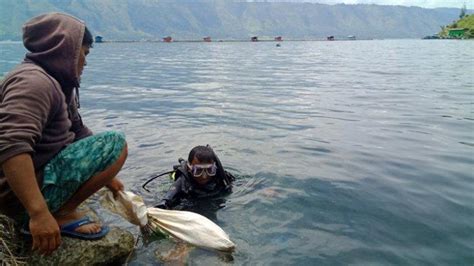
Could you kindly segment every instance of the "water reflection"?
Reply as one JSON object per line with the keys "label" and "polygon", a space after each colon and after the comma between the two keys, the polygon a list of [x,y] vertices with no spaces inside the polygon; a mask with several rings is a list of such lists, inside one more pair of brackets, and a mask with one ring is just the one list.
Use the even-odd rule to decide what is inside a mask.
{"label": "water reflection", "polygon": [[[367,264],[470,264],[474,242],[473,150],[474,136],[474,83],[472,69],[474,42],[450,41],[387,40],[382,41],[330,42],[289,42],[276,49],[273,43],[176,43],[169,45],[150,43],[97,45],[92,49],[81,87],[82,114],[85,121],[94,131],[121,130],[125,132],[129,146],[129,157],[120,175],[127,188],[143,196],[148,204],[155,203],[172,182],[168,179],[159,179],[151,193],[141,190],[141,184],[152,174],[166,170],[195,145],[211,144],[231,171],[241,176],[222,208],[217,204],[206,213],[226,231],[237,245],[232,262],[225,262],[215,253],[195,248],[187,254],[187,263],[204,264],[234,263],[238,265]],[[22,57],[23,49],[20,44],[0,44],[3,50],[0,60],[0,73],[5,73]],[[167,247],[165,243],[153,243],[148,246],[139,246],[130,264],[141,265],[159,263],[154,250]],[[104,214],[102,218],[108,223],[135,230],[112,214]]]}

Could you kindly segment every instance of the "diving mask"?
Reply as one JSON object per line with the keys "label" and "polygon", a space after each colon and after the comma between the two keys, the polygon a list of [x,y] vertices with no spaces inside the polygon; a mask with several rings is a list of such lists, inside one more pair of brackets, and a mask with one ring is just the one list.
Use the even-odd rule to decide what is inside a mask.
{"label": "diving mask", "polygon": [[216,163],[208,164],[198,164],[190,165],[188,162],[188,166],[191,171],[192,175],[195,177],[201,177],[203,174],[205,172],[207,176],[215,176],[217,172],[217,168]]}

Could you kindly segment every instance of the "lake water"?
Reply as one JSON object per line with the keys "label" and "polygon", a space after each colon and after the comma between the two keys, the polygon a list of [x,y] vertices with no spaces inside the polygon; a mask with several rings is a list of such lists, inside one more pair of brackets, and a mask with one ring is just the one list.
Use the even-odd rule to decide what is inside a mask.
{"label": "lake water", "polygon": [[[129,145],[129,157],[120,175],[127,188],[142,195],[150,205],[158,201],[172,182],[165,177],[150,184],[151,194],[141,189],[141,184],[154,174],[168,170],[195,145],[211,144],[226,167],[238,177],[233,192],[220,210],[203,208],[203,213],[223,228],[238,246],[231,256],[197,248],[189,250],[186,259],[189,265],[338,265],[342,264],[473,265],[474,259],[474,41],[375,40],[371,41],[313,42],[283,42],[280,48],[272,42],[250,43],[123,43],[96,44],[89,56],[81,87],[81,110],[85,123],[96,132],[118,130],[125,132]],[[162,264],[157,254],[166,254],[175,245],[170,241],[158,241],[148,244],[138,241],[137,251],[130,261],[130,265]],[[22,58],[24,51],[20,43],[1,43],[0,74],[7,72]],[[100,212],[106,223],[124,227],[139,235],[135,227],[107,212]]]}

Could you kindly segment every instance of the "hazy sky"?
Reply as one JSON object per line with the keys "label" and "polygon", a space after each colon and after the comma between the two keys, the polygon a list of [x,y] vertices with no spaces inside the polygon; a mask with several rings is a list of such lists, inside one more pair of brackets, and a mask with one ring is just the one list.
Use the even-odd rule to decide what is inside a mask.
{"label": "hazy sky", "polygon": [[[473,9],[474,7],[473,0],[291,0],[287,1],[283,0],[278,0],[278,2],[315,2],[327,4],[336,4],[340,3],[351,4],[356,4],[360,3],[365,4],[393,5],[416,6],[427,8],[448,7],[461,8],[465,2],[467,9]],[[263,0],[259,0],[260,3]]]}

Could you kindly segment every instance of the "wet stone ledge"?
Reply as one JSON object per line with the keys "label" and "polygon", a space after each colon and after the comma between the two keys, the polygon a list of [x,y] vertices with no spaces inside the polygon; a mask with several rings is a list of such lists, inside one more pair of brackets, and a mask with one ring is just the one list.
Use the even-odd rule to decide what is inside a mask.
{"label": "wet stone ledge", "polygon": [[[129,232],[116,227],[112,227],[107,235],[103,239],[93,241],[76,239],[67,237],[62,237],[62,244],[54,253],[49,256],[43,256],[31,251],[31,239],[20,234],[17,227],[15,229],[13,220],[5,216],[0,214],[0,260],[7,265],[47,265],[72,265],[76,266],[81,265],[119,265],[125,262],[128,257],[134,250],[135,240],[134,236]],[[96,214],[89,210],[87,214],[93,219],[97,219]]]}

